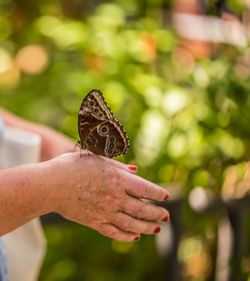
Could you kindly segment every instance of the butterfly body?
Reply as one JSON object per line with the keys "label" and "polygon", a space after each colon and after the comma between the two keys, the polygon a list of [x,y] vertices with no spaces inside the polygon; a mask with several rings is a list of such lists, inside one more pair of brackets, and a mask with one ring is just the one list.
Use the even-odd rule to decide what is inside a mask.
{"label": "butterfly body", "polygon": [[122,154],[125,154],[129,146],[128,139],[125,131],[118,121],[114,118],[113,114],[110,109],[107,105],[102,94],[99,90],[92,90],[84,99],[81,105],[78,117],[78,128],[80,139],[79,143],[82,149],[86,149],[96,154],[102,155],[111,158],[115,157]]}

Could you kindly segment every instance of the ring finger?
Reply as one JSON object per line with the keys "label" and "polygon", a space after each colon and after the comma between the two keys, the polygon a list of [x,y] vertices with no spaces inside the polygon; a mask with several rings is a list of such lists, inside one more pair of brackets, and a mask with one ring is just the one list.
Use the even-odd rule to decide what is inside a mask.
{"label": "ring finger", "polygon": [[165,222],[169,221],[169,212],[165,209],[161,207],[155,205],[149,202],[146,202],[142,200],[129,195],[128,195],[121,209],[123,212],[139,219],[143,219],[149,221],[165,221]]}
{"label": "ring finger", "polygon": [[112,221],[113,224],[119,228],[123,230],[128,232],[150,234],[154,234],[160,232],[160,227],[157,223],[153,222],[146,221],[139,219],[137,219],[122,212],[117,212],[114,217]]}

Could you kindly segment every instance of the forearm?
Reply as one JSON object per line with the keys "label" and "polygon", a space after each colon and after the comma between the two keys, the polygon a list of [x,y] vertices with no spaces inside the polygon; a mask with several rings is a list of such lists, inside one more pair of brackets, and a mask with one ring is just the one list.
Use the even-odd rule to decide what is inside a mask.
{"label": "forearm", "polygon": [[9,126],[14,127],[25,130],[33,132],[39,134],[41,129],[45,129],[45,127],[41,125],[35,124],[26,120],[24,120],[21,118],[7,111],[2,108],[0,108],[0,112],[3,118],[5,124]]}
{"label": "forearm", "polygon": [[73,151],[74,145],[72,141],[67,137],[59,133],[54,130],[42,125],[36,124],[20,118],[1,108],[0,107],[0,112],[3,117],[5,124],[9,126],[17,128],[35,133],[41,136],[42,141],[41,144],[41,161],[45,161],[60,155],[60,154]]}
{"label": "forearm", "polygon": [[42,125],[36,124],[26,120],[14,115],[11,113],[1,108],[0,107],[0,112],[6,125],[17,128],[34,133],[35,133],[41,136],[42,141],[41,146],[41,159],[46,160],[47,157],[44,157],[44,154],[49,154],[49,146],[47,142],[45,141],[50,138],[48,137],[52,132],[55,133],[53,130],[46,127]]}
{"label": "forearm", "polygon": [[36,217],[51,211],[51,206],[49,185],[46,182],[49,177],[51,179],[45,164],[40,163],[29,165],[19,166],[15,168],[0,171],[0,236],[1,236],[15,229]]}

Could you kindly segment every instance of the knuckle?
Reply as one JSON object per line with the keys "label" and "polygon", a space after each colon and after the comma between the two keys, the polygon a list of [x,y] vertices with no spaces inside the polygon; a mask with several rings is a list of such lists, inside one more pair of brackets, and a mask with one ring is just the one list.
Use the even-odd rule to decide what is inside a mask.
{"label": "knuckle", "polygon": [[143,191],[143,198],[150,198],[150,196],[148,188],[144,188]]}
{"label": "knuckle", "polygon": [[110,169],[112,168],[108,168],[111,170],[109,174],[109,182],[112,187],[115,188],[115,194],[117,198],[122,198],[124,196],[125,192],[125,184],[123,182],[122,176],[120,174],[117,169],[117,168],[112,167],[114,168]]}
{"label": "knuckle", "polygon": [[107,168],[108,170],[108,174],[110,178],[110,182],[114,185],[115,185],[115,186],[119,184],[120,180],[120,175],[115,167],[108,166]]}
{"label": "knuckle", "polygon": [[120,223],[121,227],[124,229],[130,229],[131,227],[131,221],[128,219],[123,219]]}
{"label": "knuckle", "polygon": [[167,210],[161,207],[157,207],[156,211],[155,212],[155,218],[159,220],[163,217],[167,215],[168,214]]}
{"label": "knuckle", "polygon": [[147,213],[147,206],[145,206],[141,208],[138,206],[135,207],[136,216],[139,218],[145,218],[145,217]]}
{"label": "knuckle", "polygon": [[108,235],[108,230],[106,228],[102,227],[99,229],[98,230],[98,231],[101,235],[106,236]]}
{"label": "knuckle", "polygon": [[107,203],[109,203],[113,202],[113,196],[109,193],[110,194],[106,194],[104,197],[104,201]]}
{"label": "knuckle", "polygon": [[148,218],[148,217],[153,218],[153,213],[151,209],[151,204],[147,202],[144,201],[144,204],[139,206],[140,205],[136,206],[136,213],[137,217],[141,219]]}
{"label": "knuckle", "polygon": [[110,236],[114,238],[116,238],[117,237],[119,233],[117,229],[113,228],[110,232]]}
{"label": "knuckle", "polygon": [[129,235],[125,234],[121,235],[120,235],[116,237],[116,241],[117,240],[124,242],[130,242],[134,239]]}
{"label": "knuckle", "polygon": [[137,215],[142,212],[142,208],[139,207],[138,204],[139,206],[138,202],[133,201],[135,200],[129,200],[131,201],[127,202],[127,212]]}
{"label": "knuckle", "polygon": [[136,226],[137,230],[136,228],[137,232],[138,232],[146,234],[151,233],[151,225],[152,223],[148,221],[140,220],[138,220],[138,224]]}
{"label": "knuckle", "polygon": [[102,231],[100,233],[106,236],[108,236],[114,238],[118,235],[118,230],[114,227],[109,227],[104,230],[100,230]]}
{"label": "knuckle", "polygon": [[125,208],[127,213],[131,214],[135,217],[140,218],[144,218],[146,213],[147,213],[147,206],[143,201],[139,201],[132,199],[128,199],[128,200],[125,205],[127,207]]}
{"label": "knuckle", "polygon": [[161,212],[161,217],[163,216],[166,217],[164,216],[169,216],[169,213],[166,209],[162,208],[160,209],[162,209]]}
{"label": "knuckle", "polygon": [[149,233],[153,233],[155,228],[155,225],[153,224],[148,223],[145,227],[145,231],[144,229],[145,232],[144,233],[148,234]]}
{"label": "knuckle", "polygon": [[129,242],[134,240],[134,236],[128,235],[124,237],[123,240],[125,242]]}

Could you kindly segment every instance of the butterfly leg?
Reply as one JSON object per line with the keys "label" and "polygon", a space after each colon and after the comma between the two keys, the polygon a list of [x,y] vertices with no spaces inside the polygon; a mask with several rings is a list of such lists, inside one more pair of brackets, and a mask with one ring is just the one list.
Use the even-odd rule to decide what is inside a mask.
{"label": "butterfly leg", "polygon": [[81,148],[81,145],[79,139],[75,145],[74,144],[74,148],[73,152],[76,152],[77,148]]}
{"label": "butterfly leg", "polygon": [[93,145],[96,147],[98,143],[98,138],[97,140],[91,132],[90,134],[90,139]]}
{"label": "butterfly leg", "polygon": [[88,146],[89,144],[93,144],[93,139],[92,139],[90,134],[89,134],[86,139],[86,146],[85,144],[84,148],[87,152],[87,155],[90,155],[92,153],[89,153]]}
{"label": "butterfly leg", "polygon": [[76,142],[76,144],[74,146],[73,152],[76,152],[78,146]]}

